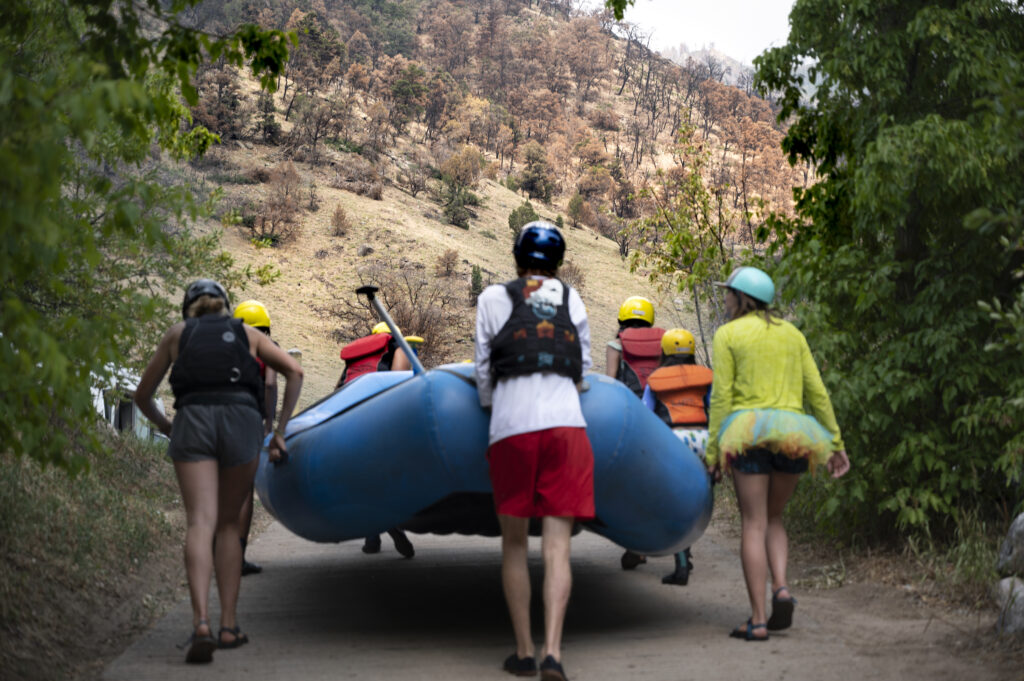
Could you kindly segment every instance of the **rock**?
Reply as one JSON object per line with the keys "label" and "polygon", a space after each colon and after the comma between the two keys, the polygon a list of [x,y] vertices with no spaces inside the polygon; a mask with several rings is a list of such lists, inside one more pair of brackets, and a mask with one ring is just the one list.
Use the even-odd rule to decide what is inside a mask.
{"label": "rock", "polygon": [[1016,577],[1007,577],[999,582],[997,596],[1000,612],[996,628],[1002,633],[1011,633],[1024,632],[1024,580]]}
{"label": "rock", "polygon": [[1001,548],[997,563],[997,570],[1001,576],[1009,576],[1013,575],[1024,577],[1024,512],[1016,517],[1010,528]]}
{"label": "rock", "polygon": [[357,251],[357,255],[361,257],[365,256],[374,252],[374,250],[370,245],[364,244],[359,247]]}

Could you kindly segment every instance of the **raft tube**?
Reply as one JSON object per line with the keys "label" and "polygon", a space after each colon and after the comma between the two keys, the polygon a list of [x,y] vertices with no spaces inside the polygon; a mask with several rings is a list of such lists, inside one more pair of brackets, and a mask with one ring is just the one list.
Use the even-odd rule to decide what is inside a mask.
{"label": "raft tube", "polygon": [[[256,479],[256,490],[268,511],[293,533],[315,542],[335,542],[364,538],[397,526],[418,533],[499,535],[486,459],[489,413],[480,407],[471,363],[447,365],[415,375],[411,372],[381,372],[364,375],[289,420],[286,431],[289,461],[273,466],[264,449]],[[587,374],[580,398],[595,459],[594,473],[596,518],[582,525],[619,545],[645,555],[667,555],[691,545],[706,529],[712,510],[712,489],[702,461],[623,384],[601,374]]]}

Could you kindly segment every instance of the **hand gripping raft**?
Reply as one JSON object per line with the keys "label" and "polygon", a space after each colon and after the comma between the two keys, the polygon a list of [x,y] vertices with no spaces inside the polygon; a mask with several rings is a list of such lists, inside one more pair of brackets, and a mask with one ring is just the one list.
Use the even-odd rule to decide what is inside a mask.
{"label": "hand gripping raft", "polygon": [[[486,457],[489,413],[479,406],[472,364],[452,364],[425,371],[409,348],[403,347],[412,362],[413,371],[367,373],[290,419],[285,436],[291,456],[288,464],[272,466],[263,452],[255,484],[261,500],[271,514],[296,535],[319,543],[363,538],[396,527],[419,533],[500,535],[491,496]],[[620,382],[593,373],[584,378],[588,388],[579,396],[595,458],[594,479],[597,518],[583,526],[621,546],[646,555],[667,555],[691,545],[703,533],[711,516],[712,490],[702,462],[677,436]],[[359,289],[368,296],[397,339],[403,338],[374,296],[374,287]]]}

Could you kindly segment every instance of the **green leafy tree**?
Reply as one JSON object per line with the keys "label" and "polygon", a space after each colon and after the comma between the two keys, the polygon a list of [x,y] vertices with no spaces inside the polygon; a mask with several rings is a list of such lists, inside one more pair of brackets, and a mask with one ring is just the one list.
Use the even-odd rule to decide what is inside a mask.
{"label": "green leafy tree", "polygon": [[532,140],[523,148],[524,167],[519,177],[519,185],[522,190],[526,191],[530,198],[537,198],[546,202],[550,199],[554,191],[554,184],[551,177],[544,148],[536,140]]}
{"label": "green leafy tree", "polygon": [[1020,496],[1007,483],[1020,479],[1024,457],[1021,446],[1023,354],[1017,342],[995,342],[1016,320],[999,316],[1021,300],[1020,200],[1024,193],[1021,84],[1024,80],[1024,13],[1020,4],[995,0],[932,2],[897,0],[798,0],[791,13],[789,42],[756,59],[759,87],[778,96],[780,119],[792,122],[782,146],[792,161],[811,164],[821,181],[797,192],[797,218],[775,217],[761,235],[772,239],[781,263],[775,273],[824,369],[853,464],[852,474],[825,499],[820,486],[809,487],[803,500],[826,521],[849,532],[917,529],[940,533],[951,528],[959,513],[977,511],[983,517],[1013,506]]}
{"label": "green leafy tree", "polygon": [[[651,281],[691,295],[697,320],[697,335],[704,361],[710,360],[710,342],[717,327],[727,321],[724,306],[712,282],[724,280],[736,261],[749,254],[740,241],[736,217],[729,209],[725,192],[713,190],[706,181],[711,152],[697,139],[697,128],[690,126],[681,129],[673,154],[679,165],[669,171],[659,170],[653,185],[641,193],[652,205],[654,214],[633,223],[632,230],[641,245],[632,253],[631,266],[634,272],[642,265],[649,269]],[[607,236],[625,238],[631,230],[622,230]],[[623,241],[618,241],[622,253]]]}
{"label": "green leafy tree", "polygon": [[154,145],[180,160],[202,152],[217,138],[201,127],[185,131],[189,118],[181,97],[194,107],[198,95],[191,81],[204,55],[239,67],[247,63],[269,88],[288,55],[285,34],[245,25],[228,37],[214,38],[181,26],[171,12],[195,3],[182,0],[173,3],[96,0],[8,0],[0,11],[0,163],[0,354],[0,434],[4,454],[24,455],[77,470],[86,460],[75,450],[100,447],[90,427],[95,421],[90,391],[94,376],[143,358],[172,312],[164,292],[180,292],[182,281],[200,275],[228,276],[232,271],[231,259],[219,251],[216,236],[196,237],[187,226],[210,206],[179,184],[172,172],[150,162]]}
{"label": "green leafy tree", "polygon": [[532,221],[539,220],[539,216],[536,212],[533,206],[529,201],[526,201],[511,212],[508,219],[509,226],[516,238],[517,238],[525,225]]}
{"label": "green leafy tree", "polygon": [[635,0],[606,0],[605,4],[608,9],[611,10],[616,20],[622,21],[624,15],[625,9],[627,6],[635,4]]}
{"label": "green leafy tree", "polygon": [[570,200],[567,207],[567,213],[573,228],[578,228],[583,218],[585,200],[583,196],[577,193]]}
{"label": "green leafy tree", "polygon": [[479,296],[482,292],[484,287],[483,282],[482,270],[479,265],[473,265],[471,272],[470,297],[471,305],[476,306]]}

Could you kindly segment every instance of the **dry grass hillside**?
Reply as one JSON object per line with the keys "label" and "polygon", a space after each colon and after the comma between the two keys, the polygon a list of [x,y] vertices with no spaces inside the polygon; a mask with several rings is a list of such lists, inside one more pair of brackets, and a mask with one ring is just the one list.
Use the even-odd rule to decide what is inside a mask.
{"label": "dry grass hillside", "polygon": [[[314,180],[320,200],[320,209],[311,212],[305,203],[294,238],[275,248],[256,247],[240,227],[225,227],[222,243],[241,267],[270,265],[279,269],[282,276],[265,286],[252,281],[248,289],[232,291],[235,301],[256,297],[267,305],[272,318],[274,339],[285,349],[296,347],[302,351],[306,380],[300,405],[307,405],[331,391],[343,365],[338,355],[340,344],[332,335],[339,324],[320,310],[341,296],[355,302],[354,290],[361,284],[359,270],[381,260],[390,260],[432,278],[438,257],[451,248],[459,253],[457,272],[442,283],[465,295],[464,317],[469,326],[476,310],[469,303],[471,265],[479,265],[486,281],[500,282],[514,277],[508,214],[523,202],[524,197],[491,180],[481,180],[476,192],[484,199],[468,231],[442,222],[436,203],[425,193],[415,198],[393,186],[387,186],[380,201],[329,186],[330,167],[315,167],[297,163],[305,187]],[[572,229],[567,226],[564,231],[568,242],[567,258],[577,264],[585,275],[581,293],[591,318],[595,370],[604,370],[604,343],[615,335],[618,305],[629,295],[645,295],[656,302],[659,326],[692,325],[690,315],[673,309],[673,295],[659,292],[641,273],[631,273],[614,242],[586,228]],[[282,159],[280,148],[251,144],[215,151],[221,157],[220,174],[226,166],[237,172],[273,166]],[[226,200],[259,200],[266,192],[265,185],[225,185]],[[456,339],[447,357],[453,362],[472,357],[472,336],[468,334]],[[344,236],[332,236],[331,215],[339,204],[346,211],[351,227]],[[535,201],[534,205],[541,216],[554,221],[558,211]],[[364,245],[374,250],[363,257],[357,254]],[[418,329],[402,329],[406,333],[417,333]],[[378,321],[367,317],[368,326]]]}

